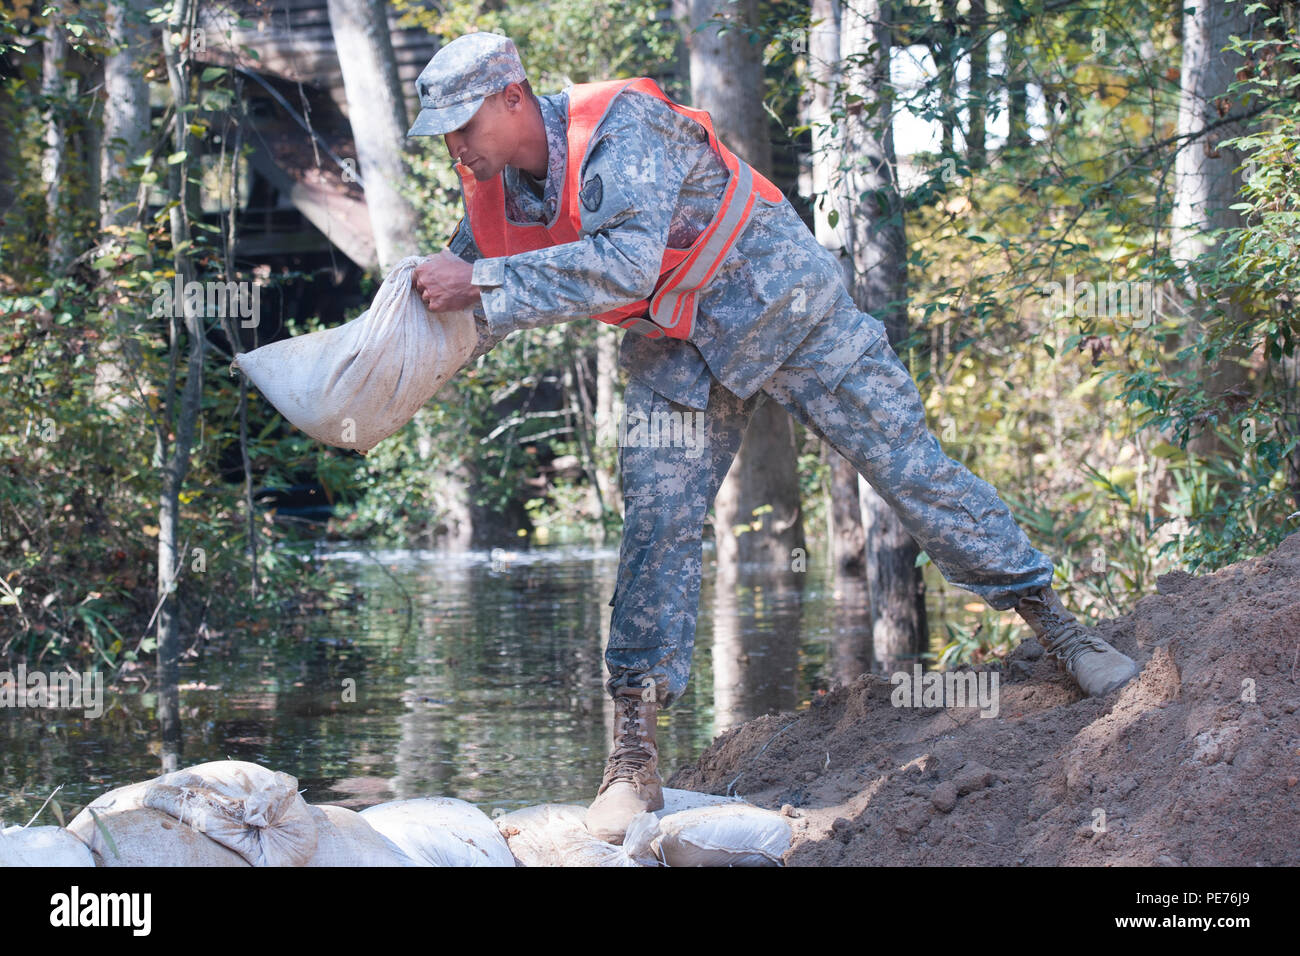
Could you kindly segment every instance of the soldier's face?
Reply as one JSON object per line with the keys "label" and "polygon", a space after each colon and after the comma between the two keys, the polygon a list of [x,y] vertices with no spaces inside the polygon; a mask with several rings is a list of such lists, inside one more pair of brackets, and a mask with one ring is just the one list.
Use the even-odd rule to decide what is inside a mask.
{"label": "soldier's face", "polygon": [[462,127],[443,136],[451,158],[468,166],[478,181],[491,179],[500,173],[517,148],[513,116],[506,103],[504,92],[487,97],[473,117]]}

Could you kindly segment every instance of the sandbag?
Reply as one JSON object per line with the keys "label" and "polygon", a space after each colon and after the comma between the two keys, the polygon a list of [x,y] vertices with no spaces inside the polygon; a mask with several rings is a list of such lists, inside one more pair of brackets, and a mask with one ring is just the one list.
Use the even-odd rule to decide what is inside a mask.
{"label": "sandbag", "polygon": [[96,867],[245,867],[250,865],[243,857],[162,811],[146,807],[136,807],[99,813],[99,821],[112,839],[111,846],[88,812],[84,812],[69,826],[71,831],[83,817],[89,822],[89,832],[79,827],[75,832],[90,847]]}
{"label": "sandbag", "polygon": [[654,812],[656,817],[661,818],[689,809],[710,806],[738,804],[746,805],[741,797],[732,797],[663,787],[662,792],[665,806],[660,810]]}
{"label": "sandbag", "polygon": [[67,829],[94,851],[97,832],[91,810],[95,811],[102,821],[108,815],[144,808],[144,794],[153,781],[146,781],[110,790],[96,798],[74,817]]}
{"label": "sandbag", "polygon": [[520,865],[528,867],[635,867],[640,865],[630,857],[624,848],[604,842],[591,834],[585,826],[586,807],[576,805],[544,804],[515,811],[497,818],[496,825],[508,843],[511,852]]}
{"label": "sandbag", "polygon": [[[251,762],[227,760],[210,762],[112,790],[95,799],[70,822],[68,829],[98,852],[92,840],[98,838],[90,810],[95,810],[103,820],[106,815],[147,808],[162,812],[241,855],[251,866],[304,866],[315,848],[316,828],[308,806],[297,792],[297,780],[290,775],[274,772]],[[151,865],[168,865],[160,861]]]}
{"label": "sandbag", "polygon": [[56,826],[23,827],[13,826],[0,831],[0,867],[93,867],[94,861],[90,849],[81,839],[64,828]]}
{"label": "sandbag", "polygon": [[411,285],[411,273],[426,257],[413,256],[401,260],[386,277],[370,308],[358,318],[336,327],[294,337],[237,355],[231,367],[240,369],[285,418],[312,437],[331,445],[365,452],[403,427],[469,358],[478,342],[472,313],[467,310],[430,315]]}
{"label": "sandbag", "polygon": [[329,805],[316,805],[309,808],[317,830],[318,838],[314,853],[305,865],[309,867],[390,867],[419,865],[388,839],[372,828],[357,812],[341,807]]}
{"label": "sandbag", "polygon": [[627,856],[640,866],[665,866],[657,840],[661,837],[659,819],[654,812],[644,812],[636,815],[629,824],[625,832],[622,847]]}
{"label": "sandbag", "polygon": [[144,792],[143,805],[166,813],[235,852],[253,866],[300,866],[306,864],[316,848],[317,829],[309,807],[298,792],[297,779],[288,774],[273,771],[245,761],[214,761],[164,775],[149,783]]}
{"label": "sandbag", "polygon": [[732,804],[695,808],[674,813],[657,820],[659,835],[641,841],[638,852],[649,852],[670,867],[779,866],[783,855],[789,848],[793,830],[781,814],[744,804]]}
{"label": "sandbag", "polygon": [[507,843],[490,818],[472,804],[452,798],[419,798],[389,802],[364,809],[360,815],[363,820],[394,844],[418,865],[444,867],[514,867],[515,863]]}

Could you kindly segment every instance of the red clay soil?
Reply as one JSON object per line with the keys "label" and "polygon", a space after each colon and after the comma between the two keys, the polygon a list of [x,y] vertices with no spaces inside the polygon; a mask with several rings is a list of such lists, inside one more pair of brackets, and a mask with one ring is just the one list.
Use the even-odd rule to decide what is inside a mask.
{"label": "red clay soil", "polygon": [[1202,577],[1176,571],[1157,580],[1157,593],[1141,598],[1130,614],[1098,624],[1100,635],[1136,660],[1143,672],[1128,685],[1102,699],[1086,699],[1032,638],[1018,646],[1000,677],[1000,714],[988,719],[971,708],[911,708],[890,706],[894,685],[870,675],[821,697],[808,711],[757,718],[720,736],[693,766],[679,769],[669,786],[717,793],[732,792],[790,816],[795,833],[787,865],[1299,865],[1300,856],[1300,684],[1300,534],[1293,534],[1274,552]]}

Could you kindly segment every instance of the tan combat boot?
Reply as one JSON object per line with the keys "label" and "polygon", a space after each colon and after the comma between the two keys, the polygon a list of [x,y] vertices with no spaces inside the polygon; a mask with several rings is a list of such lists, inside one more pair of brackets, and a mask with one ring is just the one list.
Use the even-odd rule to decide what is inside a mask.
{"label": "tan combat boot", "polygon": [[613,844],[621,844],[628,825],[636,814],[663,809],[662,779],[657,770],[656,720],[659,707],[658,701],[643,701],[641,689],[627,688],[614,698],[615,714],[613,748],[608,758],[601,786],[585,817],[586,828],[597,838]]}
{"label": "tan combat boot", "polygon": [[1140,671],[1135,662],[1109,645],[1091,630],[1082,626],[1064,606],[1052,588],[1047,587],[1022,598],[1016,607],[1017,612],[1028,623],[1047,652],[1062,662],[1087,696],[1103,696],[1122,686]]}

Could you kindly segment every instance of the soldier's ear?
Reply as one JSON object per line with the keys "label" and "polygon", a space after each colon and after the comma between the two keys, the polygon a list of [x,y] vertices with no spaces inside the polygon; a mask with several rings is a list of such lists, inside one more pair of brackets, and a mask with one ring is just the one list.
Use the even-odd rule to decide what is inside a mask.
{"label": "soldier's ear", "polygon": [[512,111],[519,108],[526,100],[521,86],[517,83],[511,83],[503,90],[496,95],[500,97],[503,106]]}

